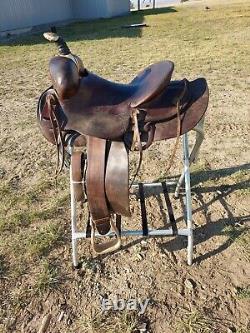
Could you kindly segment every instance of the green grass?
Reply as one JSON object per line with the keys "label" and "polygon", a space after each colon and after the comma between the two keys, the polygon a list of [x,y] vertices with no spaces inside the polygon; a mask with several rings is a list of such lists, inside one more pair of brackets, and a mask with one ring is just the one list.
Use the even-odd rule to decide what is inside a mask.
{"label": "green grass", "polygon": [[43,260],[40,264],[40,270],[39,272],[36,276],[36,280],[34,288],[34,291],[38,293],[38,294],[42,294],[48,290],[52,290],[58,287],[61,281],[61,279],[59,269],[56,265],[51,264],[48,260]]}
{"label": "green grass", "polygon": [[40,230],[39,230],[28,237],[25,241],[26,250],[30,256],[40,257],[45,255],[48,254],[51,249],[62,240],[62,230],[58,226],[54,224],[50,224]]}
{"label": "green grass", "polygon": [[207,165],[205,161],[197,161],[199,162],[194,164],[191,166],[192,180],[191,178],[192,184],[198,184],[201,182],[203,186],[213,186],[215,185],[223,191],[231,188],[229,187],[236,187],[237,193],[243,195],[248,195],[250,188],[250,170],[239,167],[226,168],[217,170],[213,170]]}
{"label": "green grass", "polygon": [[180,320],[178,320],[177,329],[177,333],[213,333],[215,330],[215,326],[212,320],[205,316],[205,315],[198,311],[190,311],[185,312],[184,317]]}
{"label": "green grass", "polygon": [[238,288],[237,289],[237,297],[240,299],[248,299],[249,301],[250,297],[250,286],[246,286],[248,287]]}
{"label": "green grass", "polygon": [[247,179],[250,186],[250,171],[248,170],[241,170],[237,171],[235,174],[234,172],[233,178],[235,182],[239,182],[243,180],[246,180]]}
{"label": "green grass", "polygon": [[[64,233],[62,227],[55,223],[51,221],[49,223],[39,226],[37,230],[31,229],[25,229],[21,230],[18,234],[12,234],[8,236],[2,237],[2,241],[0,245],[0,255],[5,254],[10,260],[15,269],[19,266],[19,260],[22,264],[25,271],[27,265],[36,262],[41,258],[45,257],[54,249],[62,244],[64,237]],[[22,270],[21,268],[20,274],[22,274]]]}
{"label": "green grass", "polygon": [[[82,316],[78,321],[76,326],[79,333],[116,333],[114,332],[130,333],[137,332],[136,328],[140,325],[140,319],[135,312],[116,312],[108,311],[107,313],[103,314],[100,313],[89,316]],[[71,330],[70,332],[74,333]]]}
{"label": "green grass", "polygon": [[38,222],[42,222],[53,219],[53,218],[57,218],[65,214],[65,207],[67,207],[68,201],[68,195],[57,200],[55,200],[54,205],[45,209],[33,210],[25,208],[20,208],[16,207],[16,211],[11,214],[5,215],[0,216],[0,232],[6,232],[11,233],[20,231],[22,228],[26,228],[33,223]]}
{"label": "green grass", "polygon": [[[0,232],[10,233],[19,232],[22,228],[26,228],[30,225],[37,222],[41,222],[62,216],[65,211],[65,207],[68,207],[69,194],[66,191],[68,187],[66,183],[67,179],[63,176],[60,176],[57,181],[48,179],[39,182],[33,186],[30,190],[21,192],[11,187],[10,183],[3,184],[0,188],[0,194],[2,198],[0,205]],[[50,197],[52,192],[53,194],[51,199]],[[55,189],[57,193],[54,193]]]}
{"label": "green grass", "polygon": [[227,236],[231,242],[235,244],[240,250],[242,255],[244,255],[244,256],[247,261],[250,261],[250,235],[249,228],[245,227],[226,226],[223,230],[222,234]]}

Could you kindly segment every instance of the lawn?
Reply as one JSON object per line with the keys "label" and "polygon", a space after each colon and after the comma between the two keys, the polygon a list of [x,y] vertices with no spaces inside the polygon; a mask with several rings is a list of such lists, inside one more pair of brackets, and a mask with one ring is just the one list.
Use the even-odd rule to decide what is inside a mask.
{"label": "lawn", "polygon": [[[198,163],[193,167],[192,185],[195,231],[195,263],[189,268],[185,261],[186,256],[185,241],[181,239],[157,239],[131,243],[131,238],[124,241],[125,248],[112,255],[100,258],[93,255],[88,242],[81,245],[82,268],[76,272],[71,266],[69,194],[68,170],[64,170],[55,183],[54,173],[56,157],[54,147],[48,144],[40,133],[36,123],[36,106],[39,96],[50,84],[48,72],[48,61],[56,52],[54,46],[46,42],[40,33],[0,41],[0,116],[0,332],[37,332],[44,317],[51,313],[51,321],[47,332],[102,333],[135,332],[145,324],[148,332],[181,333],[229,332],[246,333],[250,331],[249,275],[250,271],[249,224],[250,220],[249,163],[250,104],[249,100],[250,66],[250,3],[246,0],[216,2],[212,0],[190,2],[174,7],[132,13],[126,17],[76,23],[57,29],[64,36],[73,52],[81,57],[86,68],[113,81],[128,82],[144,67],[160,60],[169,59],[175,63],[174,79],[186,78],[191,80],[201,76],[207,79],[210,91],[210,100],[206,123],[206,139],[201,151]],[[161,142],[152,147],[145,155],[139,178],[153,180],[168,176],[164,172],[173,142]],[[116,294],[125,299],[133,298],[150,299],[149,305],[143,317],[132,311],[101,313],[99,297],[112,297]],[[162,222],[161,199],[148,198],[147,202],[149,215],[156,224]],[[130,226],[138,222],[136,202],[132,202],[133,219],[125,221]],[[121,26],[133,23],[146,23],[147,27],[139,29],[125,29]],[[181,158],[179,154],[170,174],[175,175],[180,172]],[[176,201],[174,208],[179,219],[183,214]],[[187,280],[196,282],[193,288],[188,285]]]}

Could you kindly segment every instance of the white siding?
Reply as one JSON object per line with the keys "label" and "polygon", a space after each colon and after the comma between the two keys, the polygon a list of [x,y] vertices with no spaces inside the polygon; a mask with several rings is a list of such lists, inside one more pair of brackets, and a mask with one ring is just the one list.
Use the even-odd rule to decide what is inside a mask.
{"label": "white siding", "polygon": [[104,18],[128,14],[130,10],[130,0],[74,0],[73,4],[74,6],[74,15],[76,19],[83,19]]}
{"label": "white siding", "polygon": [[74,14],[75,19],[88,19],[103,18],[108,17],[107,0],[73,0]]}
{"label": "white siding", "polygon": [[109,17],[116,16],[124,15],[125,14],[129,13],[130,9],[130,1],[112,0],[107,0],[107,5],[109,13],[108,14]]}
{"label": "white siding", "polygon": [[0,0],[0,31],[15,29],[19,29],[47,23],[72,19],[72,7],[71,0]]}
{"label": "white siding", "polygon": [[43,24],[76,19],[88,19],[105,18],[129,13],[129,0],[0,0],[0,32],[10,30],[26,28]]}

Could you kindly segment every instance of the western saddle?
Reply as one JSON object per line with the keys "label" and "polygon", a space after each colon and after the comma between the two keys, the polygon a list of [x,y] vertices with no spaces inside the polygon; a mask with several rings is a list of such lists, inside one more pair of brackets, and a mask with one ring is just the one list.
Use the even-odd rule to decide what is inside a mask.
{"label": "western saddle", "polygon": [[[142,158],[142,152],[155,141],[165,140],[176,137],[175,151],[180,136],[194,128],[203,117],[207,108],[209,95],[206,80],[202,78],[190,82],[186,79],[175,81],[170,81],[175,65],[170,61],[163,61],[151,65],[142,71],[128,84],[119,84],[108,81],[92,73],[85,68],[80,58],[72,54],[63,39],[53,32],[44,34],[45,38],[56,43],[59,50],[59,56],[53,57],[50,61],[49,67],[52,84],[40,97],[38,105],[37,116],[41,131],[47,140],[57,146],[58,156],[58,164],[57,171],[61,170],[64,163],[67,133],[78,133],[75,146],[85,146],[87,150],[87,172],[83,173],[83,165],[82,150],[76,149],[72,154],[73,184],[74,182],[76,200],[81,201],[87,198],[91,219],[91,234],[92,246],[97,253],[105,253],[119,248],[121,244],[120,235],[113,218],[113,214],[130,216],[129,199],[129,150],[139,150],[140,156],[139,169]],[[107,234],[111,228],[115,232],[116,238],[108,242],[98,244],[95,240],[95,234],[96,230],[103,235]]]}

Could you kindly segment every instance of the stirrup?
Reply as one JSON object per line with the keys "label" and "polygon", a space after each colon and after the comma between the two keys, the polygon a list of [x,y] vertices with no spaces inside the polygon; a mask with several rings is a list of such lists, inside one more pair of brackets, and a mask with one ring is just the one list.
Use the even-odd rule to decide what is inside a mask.
{"label": "stirrup", "polygon": [[96,230],[96,226],[95,222],[91,219],[91,244],[93,249],[95,253],[99,254],[103,254],[111,252],[118,250],[121,246],[121,236],[119,231],[114,222],[112,218],[111,217],[110,222],[111,228],[114,232],[117,238],[106,242],[100,243],[102,244],[97,244],[95,240],[96,238],[95,234]]}

